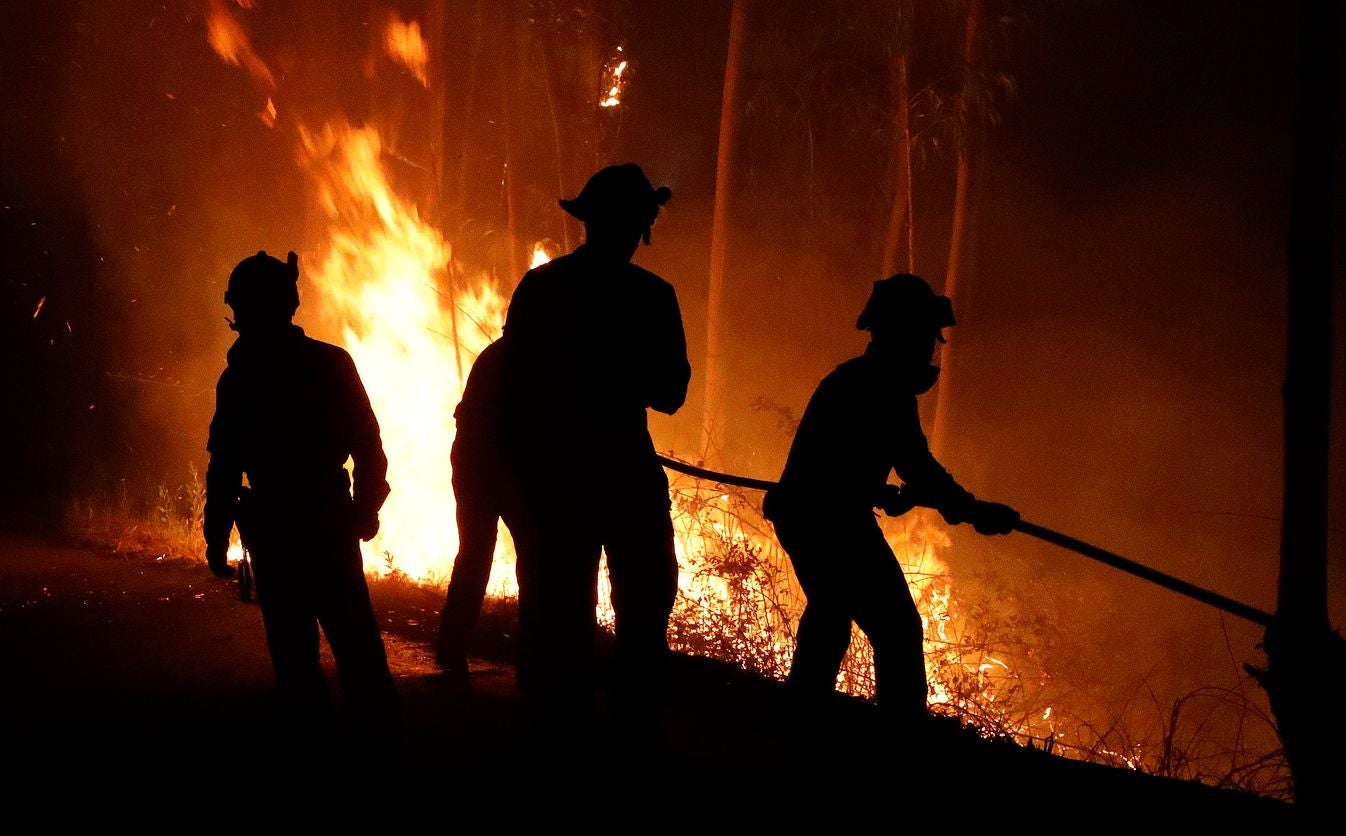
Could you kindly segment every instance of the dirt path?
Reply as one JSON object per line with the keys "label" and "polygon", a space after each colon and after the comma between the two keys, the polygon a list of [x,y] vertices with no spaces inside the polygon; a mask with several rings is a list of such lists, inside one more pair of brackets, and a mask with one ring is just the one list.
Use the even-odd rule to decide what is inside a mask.
{"label": "dirt path", "polygon": [[[199,562],[102,553],[28,537],[0,536],[0,659],[4,660],[5,687],[0,690],[0,712],[11,719],[0,732],[4,751],[48,759],[76,749],[74,761],[96,768],[107,762],[172,760],[214,757],[218,746],[247,746],[272,715],[273,677],[258,606],[240,602],[235,583],[213,578]],[[474,660],[473,689],[466,695],[439,677],[427,644],[389,632],[385,637],[391,666],[406,702],[414,736],[461,749],[469,732],[482,746],[493,733],[476,717],[472,723],[453,723],[448,715],[465,711],[518,714],[510,666]],[[386,624],[406,629],[421,627],[413,601],[384,594],[374,599]],[[324,665],[335,690],[335,668],[324,644]],[[519,727],[512,717],[501,729]]]}

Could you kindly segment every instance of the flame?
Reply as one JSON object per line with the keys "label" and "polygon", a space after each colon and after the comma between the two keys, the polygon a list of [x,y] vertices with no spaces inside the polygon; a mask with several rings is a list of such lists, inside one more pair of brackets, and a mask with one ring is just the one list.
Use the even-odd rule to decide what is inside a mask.
{"label": "flame", "polygon": [[[361,373],[381,427],[393,491],[382,511],[382,533],[364,548],[366,568],[372,571],[401,571],[418,580],[445,581],[458,545],[449,453],[454,437],[454,414],[464,383],[458,374],[500,331],[505,303],[484,276],[464,287],[452,305],[445,293],[451,246],[437,229],[421,220],[414,206],[393,191],[382,158],[382,138],[374,127],[354,127],[338,120],[314,132],[301,127],[301,160],[313,176],[329,226],[319,265],[307,273],[320,292],[323,314],[333,323]],[[491,585],[492,595],[513,594],[512,551],[503,539]]]}
{"label": "flame", "polygon": [[403,21],[397,14],[393,12],[385,29],[384,45],[389,56],[397,63],[403,66],[425,87],[429,87],[428,76],[429,52],[418,21]]}
{"label": "flame", "polygon": [[599,105],[602,108],[611,108],[620,105],[628,79],[625,74],[628,67],[628,60],[622,55],[623,49],[620,45],[617,49],[618,54],[608,61],[604,66],[602,77]]}
{"label": "flame", "polygon": [[[267,65],[254,50],[246,30],[242,24],[221,0],[211,0],[207,13],[207,35],[210,46],[227,64],[245,69],[260,88],[269,93],[276,90],[275,77]],[[245,8],[251,7],[239,3]]]}
{"label": "flame", "polygon": [[[307,273],[320,292],[320,305],[357,363],[382,427],[393,491],[382,514],[382,534],[364,549],[367,571],[400,571],[417,579],[442,582],[448,577],[457,545],[449,455],[454,435],[453,414],[464,382],[456,372],[500,333],[506,302],[484,275],[461,285],[455,305],[445,298],[451,246],[437,229],[421,220],[414,205],[394,191],[383,163],[383,144],[378,129],[336,121],[314,132],[301,127],[301,159],[313,177],[329,226],[319,266]],[[767,526],[752,528],[752,515],[741,500],[705,484],[673,484],[675,543],[680,568],[678,604],[670,630],[674,647],[727,658],[764,671],[786,671],[795,648],[793,631],[804,601]],[[943,528],[914,514],[889,526],[888,538],[903,567],[923,622],[930,704],[958,711],[975,698],[983,714],[997,703],[1000,684],[1014,679],[1009,663],[983,652],[967,653],[959,639],[967,626],[937,550],[949,546]],[[837,682],[848,693],[873,695],[872,651],[858,640]],[[494,596],[515,595],[512,543],[501,538],[489,591]],[[606,572],[600,574],[598,619],[607,626],[615,624]],[[544,239],[533,246],[531,266],[538,267],[553,258],[555,245]]]}
{"label": "flame", "polygon": [[272,99],[268,97],[265,107],[257,114],[260,120],[269,128],[275,128],[277,116],[277,109]]}
{"label": "flame", "polygon": [[537,241],[534,246],[530,262],[530,269],[539,267],[547,263],[554,258],[554,247],[550,241]]}

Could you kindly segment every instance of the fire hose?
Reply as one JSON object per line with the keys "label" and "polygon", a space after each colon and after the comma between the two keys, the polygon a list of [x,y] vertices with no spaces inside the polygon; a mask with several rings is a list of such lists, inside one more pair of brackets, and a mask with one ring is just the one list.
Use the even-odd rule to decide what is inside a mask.
{"label": "fire hose", "polygon": [[[1231,614],[1264,626],[1270,626],[1275,617],[1271,614],[1086,542],[1025,520],[1018,520],[1012,529],[1084,556]],[[659,455],[659,462],[666,468],[695,478],[749,489],[766,491],[776,486],[775,482],[710,470]]]}

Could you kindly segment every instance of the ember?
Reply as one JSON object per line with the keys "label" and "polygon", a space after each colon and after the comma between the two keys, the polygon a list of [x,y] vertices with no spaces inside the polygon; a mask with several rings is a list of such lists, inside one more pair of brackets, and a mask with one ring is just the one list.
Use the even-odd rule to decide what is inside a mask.
{"label": "ember", "polygon": [[392,59],[406,68],[411,75],[424,86],[428,86],[429,51],[422,35],[420,24],[414,21],[403,21],[395,13],[391,15],[385,31],[385,48]]}

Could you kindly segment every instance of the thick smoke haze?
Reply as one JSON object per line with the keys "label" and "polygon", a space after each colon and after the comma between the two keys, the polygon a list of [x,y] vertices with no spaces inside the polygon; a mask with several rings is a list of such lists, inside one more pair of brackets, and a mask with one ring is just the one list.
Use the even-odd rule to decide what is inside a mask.
{"label": "thick smoke haze", "polygon": [[[590,89],[571,84],[605,59],[543,13],[551,3],[486,4],[488,36],[474,88],[465,77],[474,4],[448,3],[446,137],[441,148],[414,86],[370,73],[370,30],[385,13],[366,4],[264,3],[251,19],[257,49],[277,70],[279,122],[273,130],[255,116],[267,97],[208,48],[202,2],[8,4],[0,13],[0,229],[6,382],[5,503],[24,520],[55,518],[74,492],[123,480],[134,490],[181,482],[190,462],[201,468],[215,382],[231,339],[220,297],[231,266],[245,254],[312,247],[319,233],[310,183],[296,161],[296,125],[339,111],[356,124],[378,112],[396,126],[401,185],[426,192],[427,170],[466,158],[467,208],[425,204],[457,248],[509,292],[517,279],[501,251],[501,158],[506,130],[534,154],[518,164],[521,237],[579,240],[554,204],[603,163],[635,160],[675,194],[638,261],[672,281],[680,296],[695,370],[692,397],[681,415],[651,421],[658,446],[699,456],[708,256],[729,4],[629,1],[589,26],[622,30],[633,73],[620,115],[593,145],[547,156],[579,134],[547,113],[591,100]],[[1284,3],[1155,3],[1022,4],[1000,35],[993,59],[1015,88],[976,154],[969,268],[955,298],[943,462],[976,494],[1012,504],[1026,516],[1267,610],[1274,609],[1281,513],[1281,424],[1294,18]],[[853,321],[880,269],[888,167],[878,3],[763,3],[752,15],[729,215],[726,429],[714,463],[766,478],[777,476],[791,438],[787,428],[822,375],[865,347]],[[1259,629],[1023,537],[985,539],[958,529],[946,557],[966,590],[1012,601],[1064,631],[1053,665],[1116,701],[1148,684],[1166,700],[1203,684],[1238,677],[1238,662],[1260,660]],[[952,218],[952,150],[927,143],[915,173],[916,271],[941,287]],[[934,4],[919,4],[916,73],[931,84],[958,41],[957,25]],[[1330,545],[1334,623],[1346,622],[1346,501],[1334,480]],[[546,31],[524,49],[508,39],[507,15],[528,16]],[[548,59],[568,69],[545,101],[536,68]],[[1337,427],[1346,411],[1341,333],[1335,354]],[[515,75],[524,80],[511,108],[493,91]],[[1341,444],[1333,447],[1333,476],[1346,472]]]}

